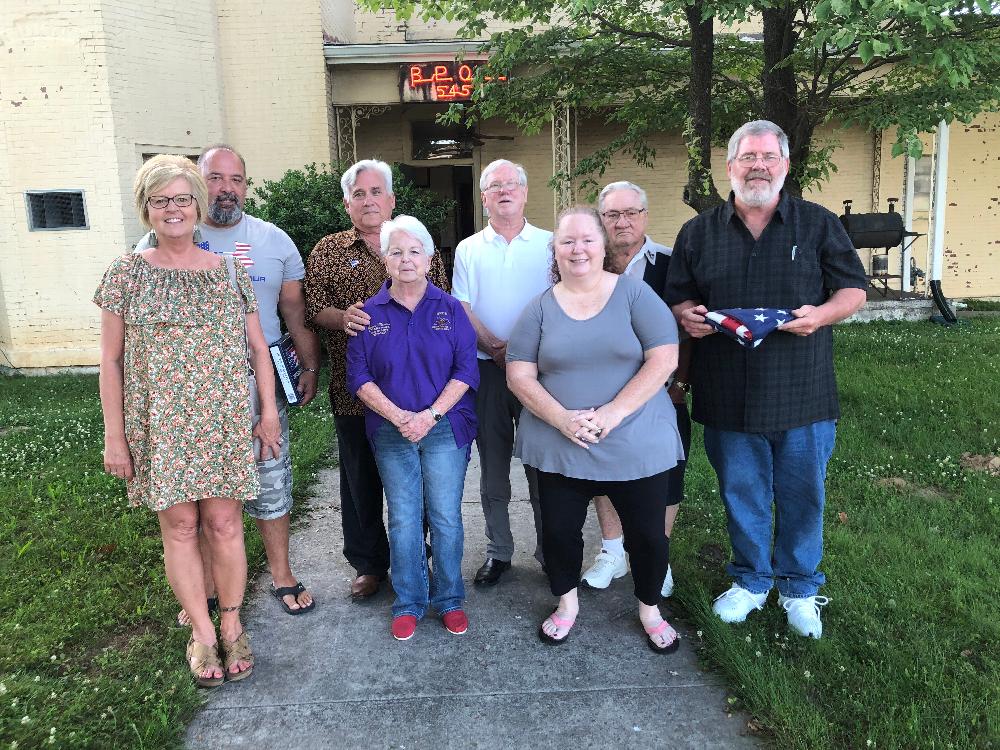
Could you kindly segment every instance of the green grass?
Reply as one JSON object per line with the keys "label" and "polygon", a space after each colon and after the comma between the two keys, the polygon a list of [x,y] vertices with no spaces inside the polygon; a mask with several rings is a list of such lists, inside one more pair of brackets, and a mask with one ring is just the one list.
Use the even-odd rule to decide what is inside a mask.
{"label": "green grass", "polygon": [[[0,747],[154,748],[179,746],[186,723],[203,699],[194,687],[182,657],[189,630],[171,627],[177,608],[164,575],[156,515],[146,509],[128,509],[122,483],[102,474],[103,427],[95,376],[66,376],[46,378],[0,377],[0,721]],[[319,398],[307,408],[293,411],[295,493],[300,498],[326,457],[333,427],[326,398]],[[263,546],[251,522],[247,525],[247,552],[253,566],[263,561]]]}
{"label": "green grass", "polygon": [[[773,746],[783,748],[1000,748],[1000,629],[997,612],[1000,542],[1000,478],[962,468],[962,454],[1000,454],[1000,319],[980,318],[950,329],[927,323],[886,323],[838,328],[836,344],[843,413],[836,452],[829,471],[825,571],[829,579],[822,641],[790,637],[774,600],[739,626],[724,626],[710,615],[711,598],[728,586],[723,570],[728,551],[723,513],[714,478],[696,433],[685,501],[672,544],[679,602],[700,633],[697,646],[730,681],[732,706],[749,710]],[[159,536],[152,512],[126,509],[122,485],[101,473],[102,429],[96,382],[92,376],[0,380],[0,746],[38,747],[47,741],[54,726],[57,747],[167,747],[179,744],[185,724],[201,702],[182,659],[187,632],[170,626],[177,608],[163,575]],[[295,472],[299,494],[325,458],[332,427],[325,398],[293,415]],[[250,529],[247,539],[252,560],[261,561],[260,538]]]}
{"label": "green grass", "polygon": [[961,300],[966,306],[966,309],[972,311],[982,311],[993,312],[1000,311],[1000,301],[975,298],[968,298]]}
{"label": "green grass", "polygon": [[713,474],[704,456],[699,434],[695,437],[688,487],[672,546],[680,603],[696,627],[704,656],[727,676],[734,704],[751,712],[777,748],[1000,748],[1000,635],[997,576],[1000,566],[1000,478],[962,467],[962,454],[999,455],[1000,447],[1000,320],[979,319],[949,329],[929,323],[882,323],[839,327],[835,339],[843,416],[828,477],[824,570],[831,604],[823,610],[824,634],[820,642],[790,636],[773,593],[766,608],[739,625],[725,626],[710,614],[711,597],[729,587],[723,570],[729,551],[723,512]]}

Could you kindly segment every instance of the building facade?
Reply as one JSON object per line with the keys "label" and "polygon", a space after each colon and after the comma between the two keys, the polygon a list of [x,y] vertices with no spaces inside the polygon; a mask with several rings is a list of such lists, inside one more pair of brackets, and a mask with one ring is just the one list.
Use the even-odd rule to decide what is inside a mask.
{"label": "building facade", "polygon": [[[244,153],[251,178],[274,179],[305,164],[373,157],[401,164],[411,180],[456,200],[456,209],[439,239],[445,253],[484,223],[478,187],[480,169],[496,157],[524,163],[530,178],[527,214],[531,222],[550,229],[558,207],[583,198],[570,185],[548,186],[551,177],[614,135],[603,123],[582,118],[554,104],[552,127],[530,137],[497,120],[468,129],[443,127],[434,118],[451,101],[463,98],[477,61],[476,44],[456,40],[454,24],[397,20],[390,11],[366,12],[343,0],[303,0],[292,3],[224,0],[168,6],[92,0],[12,0],[0,6],[0,225],[6,229],[0,242],[0,367],[27,370],[98,363],[99,312],[89,299],[110,259],[129,249],[142,232],[132,202],[131,180],[144,157],[164,152],[194,155],[207,143],[230,141]],[[1000,114],[951,127],[943,288],[952,297],[1000,296]],[[910,208],[915,232],[928,233],[934,140],[928,136],[927,157],[915,162],[891,158],[889,135],[829,127],[818,135],[842,144],[834,158],[839,170],[810,198],[841,214],[843,199],[852,199],[854,212],[885,211],[888,198],[904,198],[907,170],[915,193]],[[679,133],[664,133],[656,139],[657,160],[650,170],[621,159],[606,172],[607,180],[628,179],[646,187],[652,204],[650,234],[668,245],[692,211],[681,202],[686,152]],[[911,248],[915,265],[929,270],[926,236]],[[728,193],[723,150],[713,155],[718,187]],[[894,250],[888,261],[894,273],[901,263]]]}

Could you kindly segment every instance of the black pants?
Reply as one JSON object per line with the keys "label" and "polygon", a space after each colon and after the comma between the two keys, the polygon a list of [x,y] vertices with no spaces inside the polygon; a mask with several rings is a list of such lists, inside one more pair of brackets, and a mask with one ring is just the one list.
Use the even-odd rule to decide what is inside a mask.
{"label": "black pants", "polygon": [[608,496],[620,518],[624,533],[624,546],[630,557],[635,596],[643,603],[652,606],[661,602],[660,592],[669,562],[669,540],[664,534],[664,518],[667,505],[677,503],[667,498],[668,471],[644,478],[625,481],[600,481],[571,478],[538,470],[544,556],[552,594],[560,597],[579,585],[584,546],[582,531],[591,498],[600,495]]}
{"label": "black pants", "polygon": [[383,486],[365,430],[364,416],[334,416],[338,444],[342,519],[344,540],[344,555],[359,575],[375,575],[384,578],[389,568],[389,544],[383,518]]}
{"label": "black pants", "polygon": [[[678,461],[676,466],[668,471],[668,506],[681,502],[684,496],[684,482],[687,460]],[[674,403],[677,426],[681,439],[685,457],[689,457],[691,438],[691,423],[687,403]]]}

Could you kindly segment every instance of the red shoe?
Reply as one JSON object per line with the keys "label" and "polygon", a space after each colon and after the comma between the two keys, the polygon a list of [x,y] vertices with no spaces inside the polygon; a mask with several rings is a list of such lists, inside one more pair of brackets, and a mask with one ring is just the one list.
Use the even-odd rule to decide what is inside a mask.
{"label": "red shoe", "polygon": [[393,636],[396,640],[403,641],[409,640],[414,634],[417,624],[417,618],[412,615],[402,615],[392,619],[391,631]]}
{"label": "red shoe", "polygon": [[457,635],[463,634],[467,631],[469,624],[468,619],[463,610],[457,609],[445,613],[442,617],[442,621],[448,632]]}

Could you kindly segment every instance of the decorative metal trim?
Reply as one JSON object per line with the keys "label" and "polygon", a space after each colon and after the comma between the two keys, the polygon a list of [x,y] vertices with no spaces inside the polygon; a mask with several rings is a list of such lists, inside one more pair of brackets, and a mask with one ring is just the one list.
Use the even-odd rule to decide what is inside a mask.
{"label": "decorative metal trim", "polygon": [[871,211],[874,213],[879,213],[882,147],[882,130],[880,129],[874,133],[873,141],[872,164],[872,178]]}
{"label": "decorative metal trim", "polygon": [[552,137],[552,149],[553,175],[558,181],[554,193],[554,211],[555,215],[572,204],[574,199],[572,182],[568,176],[573,166],[573,155],[575,144],[573,121],[573,112],[569,106],[558,102],[553,105],[553,114],[551,127]]}
{"label": "decorative metal trim", "polygon": [[349,106],[334,106],[334,127],[336,158],[338,162],[349,165],[357,162],[356,155],[357,151],[356,146],[354,108]]}

